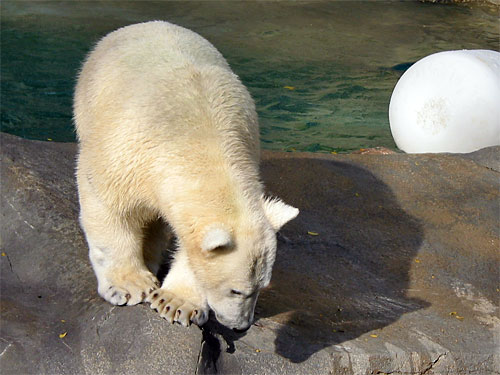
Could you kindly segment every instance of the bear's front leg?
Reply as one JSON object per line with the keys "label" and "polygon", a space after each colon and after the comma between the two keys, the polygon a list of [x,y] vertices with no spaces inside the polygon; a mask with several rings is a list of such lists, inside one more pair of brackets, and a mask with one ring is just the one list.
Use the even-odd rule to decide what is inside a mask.
{"label": "bear's front leg", "polygon": [[161,288],[154,291],[147,297],[146,301],[151,303],[151,308],[157,310],[163,318],[172,323],[176,322],[186,327],[193,323],[199,326],[203,325],[208,319],[208,307],[206,301],[198,290],[195,277],[187,261],[187,254],[182,250],[178,250],[170,270],[165,279]]}
{"label": "bear's front leg", "polygon": [[160,285],[157,279],[146,267],[142,256],[141,239],[139,235],[135,235],[132,230],[118,235],[118,227],[109,232],[109,222],[106,228],[102,227],[101,230],[109,233],[103,236],[97,236],[95,232],[86,231],[90,258],[98,283],[98,294],[107,301],[115,305],[134,305],[144,301],[147,296]]}
{"label": "bear's front leg", "polygon": [[80,219],[89,247],[89,255],[98,283],[98,294],[107,301],[115,305],[134,305],[144,301],[148,294],[159,286],[158,280],[146,267],[142,250],[143,234],[142,221],[138,219],[134,220],[119,214],[105,205],[96,194],[80,170],[78,182],[81,209],[80,214]]}

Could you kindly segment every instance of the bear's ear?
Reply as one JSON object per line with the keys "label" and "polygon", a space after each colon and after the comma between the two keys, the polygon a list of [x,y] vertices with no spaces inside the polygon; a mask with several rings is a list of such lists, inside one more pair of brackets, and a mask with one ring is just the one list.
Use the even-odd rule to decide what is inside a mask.
{"label": "bear's ear", "polygon": [[208,230],[203,237],[201,245],[202,251],[209,252],[218,248],[223,247],[231,247],[233,243],[231,234],[228,230],[218,227],[213,227]]}
{"label": "bear's ear", "polygon": [[271,225],[276,232],[284,225],[288,222],[293,219],[299,214],[299,210],[296,208],[286,204],[278,198],[267,197],[269,198],[262,197],[262,204],[265,214]]}

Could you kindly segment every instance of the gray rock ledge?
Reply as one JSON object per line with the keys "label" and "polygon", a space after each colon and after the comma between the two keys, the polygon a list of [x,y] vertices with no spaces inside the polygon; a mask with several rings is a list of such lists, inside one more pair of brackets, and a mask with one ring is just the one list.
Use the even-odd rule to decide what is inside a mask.
{"label": "gray rock ledge", "polygon": [[85,243],[77,222],[78,208],[74,177],[75,145],[25,140],[1,133],[1,305],[0,368],[2,374],[208,374],[499,374],[499,176],[499,146],[470,155],[405,155],[335,155],[263,152],[262,173],[269,191],[301,209],[301,215],[280,232],[277,259],[270,288],[263,292],[257,306],[257,322],[244,334],[238,336],[211,321],[203,330],[170,325],[147,306],[113,307],[98,297]]}

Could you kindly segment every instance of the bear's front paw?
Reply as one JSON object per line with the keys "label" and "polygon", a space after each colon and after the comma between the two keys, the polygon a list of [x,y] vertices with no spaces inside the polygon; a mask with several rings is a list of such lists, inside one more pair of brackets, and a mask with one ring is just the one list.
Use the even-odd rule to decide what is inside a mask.
{"label": "bear's front paw", "polygon": [[208,311],[194,304],[184,300],[178,297],[173,293],[165,289],[157,289],[149,294],[146,301],[151,303],[151,308],[155,309],[159,312],[161,317],[167,320],[171,323],[178,323],[185,327],[186,327],[193,323],[199,326],[203,325],[208,319]]}
{"label": "bear's front paw", "polygon": [[107,279],[102,283],[100,283],[98,291],[101,296],[107,301],[115,305],[135,305],[144,301],[148,295],[159,287],[159,283],[155,276],[147,271],[139,273],[125,273],[117,272],[113,278]]}

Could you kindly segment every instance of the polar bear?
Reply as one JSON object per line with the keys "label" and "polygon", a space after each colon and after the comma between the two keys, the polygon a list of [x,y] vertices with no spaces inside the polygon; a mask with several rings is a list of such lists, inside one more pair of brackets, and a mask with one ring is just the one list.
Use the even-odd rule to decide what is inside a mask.
{"label": "polar bear", "polygon": [[[259,176],[259,135],[257,115],[251,96],[219,52],[206,40],[190,30],[163,21],[154,21],[124,27],[105,36],[89,55],[80,71],[74,97],[74,117],[79,143],[77,163],[77,179],[80,207],[80,221],[88,243],[90,259],[98,281],[98,294],[114,305],[132,305],[145,301],[171,322],[205,324],[210,308],[222,324],[241,331],[251,325],[259,290],[269,284],[276,251],[276,232],[287,222],[297,216],[299,210],[275,198],[266,198]],[[160,288],[155,274],[159,266],[143,253],[144,226],[160,217],[168,222],[177,237],[177,247],[170,270]]]}

